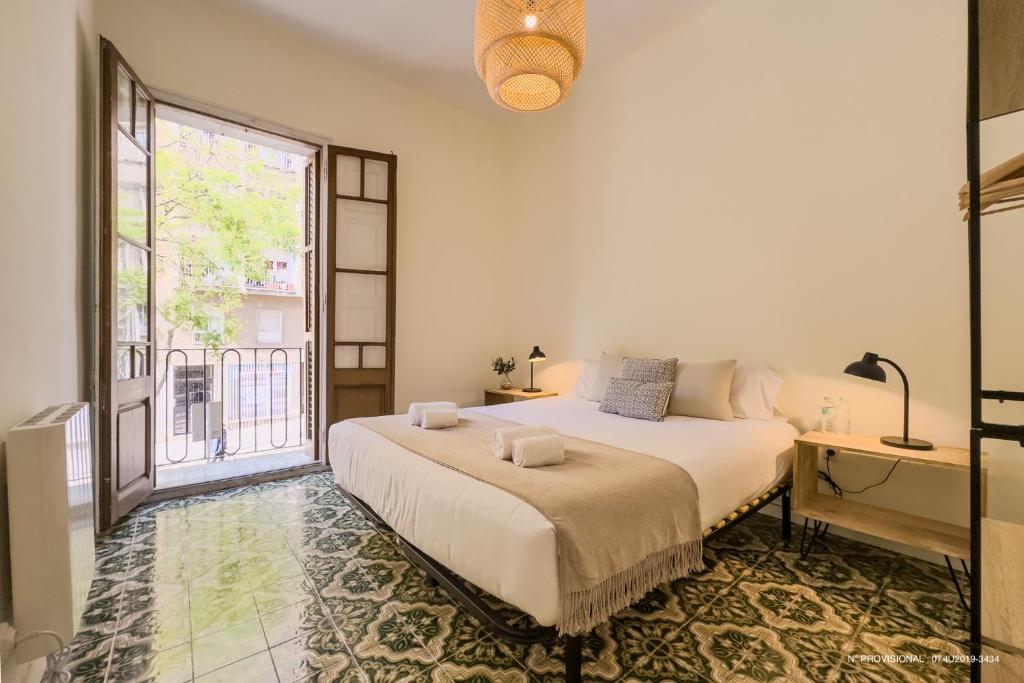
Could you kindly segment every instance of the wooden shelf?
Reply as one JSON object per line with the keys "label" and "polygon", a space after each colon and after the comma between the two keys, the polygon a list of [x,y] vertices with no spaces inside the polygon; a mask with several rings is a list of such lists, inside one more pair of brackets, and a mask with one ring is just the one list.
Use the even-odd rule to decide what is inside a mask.
{"label": "wooden shelf", "polygon": [[832,496],[817,494],[807,503],[795,507],[794,511],[803,516],[888,540],[958,558],[969,559],[970,553],[969,528]]}
{"label": "wooden shelf", "polygon": [[[970,465],[969,449],[938,447],[929,451],[919,451],[888,446],[881,443],[878,437],[850,434],[838,434],[813,431],[804,434],[796,439],[796,443],[823,448],[832,448],[838,450],[876,456],[896,458],[902,461],[968,470]],[[984,468],[987,464],[986,454],[982,454]]]}

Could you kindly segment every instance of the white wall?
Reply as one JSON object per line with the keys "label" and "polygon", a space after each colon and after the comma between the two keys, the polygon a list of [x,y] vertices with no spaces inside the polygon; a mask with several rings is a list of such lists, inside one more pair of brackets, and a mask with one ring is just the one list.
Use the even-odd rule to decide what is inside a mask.
{"label": "white wall", "polygon": [[505,279],[494,276],[494,244],[508,232],[503,213],[496,210],[502,198],[505,144],[495,121],[445,102],[443,93],[416,90],[388,74],[370,70],[309,39],[262,18],[196,0],[122,2],[115,0],[97,1],[97,30],[111,40],[147,84],[320,136],[341,145],[398,154],[398,263],[396,357],[396,408],[403,410],[409,401],[443,397],[465,403],[480,402],[484,385],[489,381],[488,362],[503,338],[504,317],[497,303],[505,299]]}
{"label": "white wall", "polygon": [[[516,290],[518,348],[539,343],[551,359],[540,378],[545,387],[566,389],[573,373],[558,362],[597,355],[602,349],[694,360],[724,358],[769,362],[787,380],[781,404],[801,428],[813,428],[823,395],[848,397],[856,432],[899,433],[902,391],[895,372],[886,386],[842,375],[843,367],[869,349],[891,357],[904,367],[912,380],[911,432],[944,444],[966,446],[968,431],[968,346],[965,230],[956,208],[956,194],[965,178],[966,9],[960,0],[759,2],[752,0],[686,3],[656,36],[603,71],[586,72],[568,102],[553,112],[516,119],[520,212],[513,262],[534,272]],[[967,522],[967,475],[900,466],[889,483],[859,498],[952,521]],[[848,488],[857,488],[882,478],[888,465],[843,456],[833,472]],[[1023,482],[1020,474],[991,482],[995,499]],[[1018,387],[1024,383],[1020,357],[1013,361]],[[1004,295],[1004,316],[1020,308]],[[1000,294],[989,290],[987,305],[995,306]]]}
{"label": "white wall", "polygon": [[[86,377],[89,360],[91,238],[98,42],[92,30],[91,0],[5,0],[0,6],[0,81],[4,94],[0,112],[0,318],[4,322],[0,353],[0,454],[10,427],[52,403],[81,400],[89,396]],[[7,488],[5,467],[0,466],[0,622],[11,618],[11,597],[7,529]],[[15,672],[3,662],[4,682]]]}

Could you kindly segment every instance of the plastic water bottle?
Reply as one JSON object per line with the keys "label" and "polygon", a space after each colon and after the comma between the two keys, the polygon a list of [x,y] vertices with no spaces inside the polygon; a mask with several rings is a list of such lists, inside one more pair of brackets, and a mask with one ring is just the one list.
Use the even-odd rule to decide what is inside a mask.
{"label": "plastic water bottle", "polygon": [[836,404],[831,397],[826,396],[821,407],[821,425],[820,430],[825,433],[836,433],[836,418],[837,408]]}
{"label": "plastic water bottle", "polygon": [[851,419],[849,404],[846,399],[841,397],[839,401],[835,417],[835,433],[847,435],[850,433]]}

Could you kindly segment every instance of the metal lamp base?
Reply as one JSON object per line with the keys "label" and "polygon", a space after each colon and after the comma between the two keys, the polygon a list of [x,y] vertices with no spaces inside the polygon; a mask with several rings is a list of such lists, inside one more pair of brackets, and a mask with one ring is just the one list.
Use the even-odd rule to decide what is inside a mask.
{"label": "metal lamp base", "polygon": [[881,443],[888,446],[913,450],[933,450],[934,446],[931,442],[924,440],[912,438],[905,439],[900,436],[885,436],[880,439]]}
{"label": "metal lamp base", "polygon": [[523,388],[522,391],[526,393],[538,393],[542,391],[542,389],[540,388],[536,388],[530,387],[528,388]]}

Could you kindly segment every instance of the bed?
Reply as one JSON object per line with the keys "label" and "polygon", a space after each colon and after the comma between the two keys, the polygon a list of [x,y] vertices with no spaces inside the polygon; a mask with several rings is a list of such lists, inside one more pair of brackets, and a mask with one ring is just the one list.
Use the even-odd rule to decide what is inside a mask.
{"label": "bed", "polygon": [[[532,616],[541,625],[555,624],[560,608],[554,527],[538,511],[512,494],[416,455],[372,431],[352,422],[333,424],[328,441],[331,467],[339,487],[360,500],[407,542],[459,576]],[[477,408],[464,409],[516,423],[553,425],[562,433],[661,458],[686,468],[697,486],[702,526],[710,530],[736,514],[736,510],[774,490],[788,475],[796,429],[783,419],[723,421],[669,416],[662,422],[648,422],[600,412],[597,403],[578,398],[553,397]]]}

